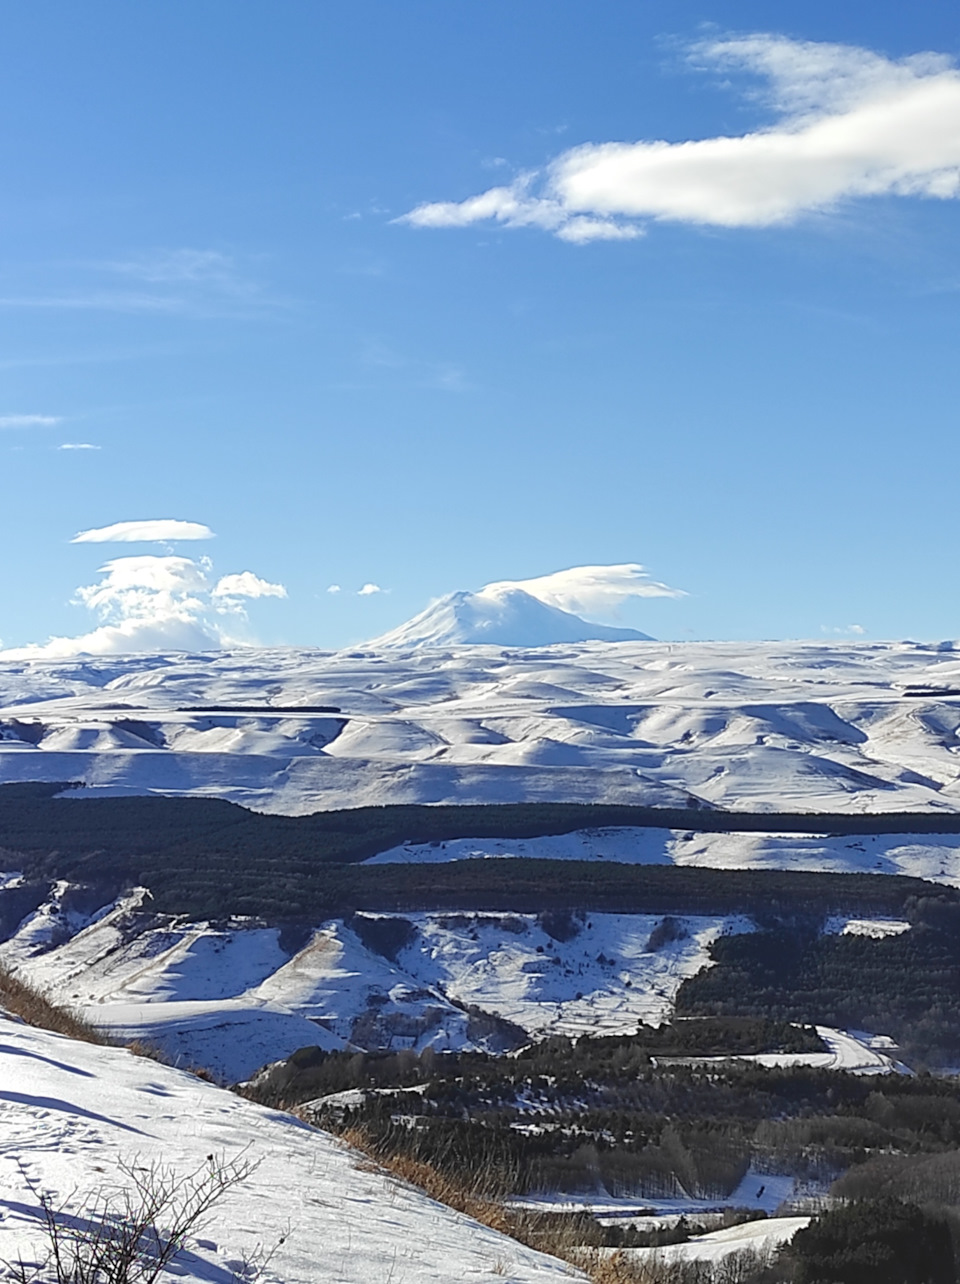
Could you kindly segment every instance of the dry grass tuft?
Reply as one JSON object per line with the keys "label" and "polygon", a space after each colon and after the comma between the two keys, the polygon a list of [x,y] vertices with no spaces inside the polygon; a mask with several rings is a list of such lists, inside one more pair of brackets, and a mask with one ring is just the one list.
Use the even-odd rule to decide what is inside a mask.
{"label": "dry grass tuft", "polygon": [[69,1009],[55,1004],[40,991],[22,980],[6,969],[0,967],[0,1006],[13,1015],[21,1018],[25,1023],[92,1044],[107,1045],[111,1042],[97,1027]]}
{"label": "dry grass tuft", "polygon": [[[0,967],[0,1008],[21,1019],[27,1024],[69,1037],[73,1039],[102,1046],[120,1046],[117,1041],[73,1010],[56,1004],[35,988],[5,968]],[[136,1039],[123,1045],[131,1054],[166,1065],[171,1065],[169,1057],[156,1045],[144,1039]],[[220,1085],[219,1078],[205,1067],[193,1065],[182,1068],[200,1079]]]}
{"label": "dry grass tuft", "polygon": [[123,1045],[131,1054],[166,1065],[170,1064],[169,1059],[159,1047],[149,1041],[138,1038]]}

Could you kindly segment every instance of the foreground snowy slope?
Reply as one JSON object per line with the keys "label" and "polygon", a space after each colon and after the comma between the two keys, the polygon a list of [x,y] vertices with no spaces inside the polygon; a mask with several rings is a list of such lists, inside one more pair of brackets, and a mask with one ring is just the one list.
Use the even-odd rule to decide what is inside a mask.
{"label": "foreground snowy slope", "polygon": [[[118,1159],[146,1167],[157,1160],[183,1174],[203,1167],[208,1155],[247,1159],[259,1166],[212,1210],[209,1221],[164,1278],[227,1284],[258,1277],[266,1284],[387,1284],[462,1284],[469,1280],[508,1279],[520,1284],[545,1284],[575,1275],[570,1269],[483,1227],[373,1170],[327,1135],[242,1100],[193,1076],[117,1050],[83,1044],[0,1018],[0,1259],[29,1261],[41,1251],[39,1192],[79,1210],[86,1195],[118,1181]],[[277,1248],[263,1275],[252,1275],[259,1255]]]}
{"label": "foreground snowy slope", "polygon": [[220,796],[263,810],[290,813],[385,802],[503,802],[545,799],[683,805],[690,796],[716,806],[749,810],[849,811],[960,810],[960,656],[950,644],[659,643],[585,642],[530,650],[480,646],[329,653],[306,650],[264,650],[67,660],[6,661],[0,665],[0,780],[77,779],[102,793],[199,793]]}

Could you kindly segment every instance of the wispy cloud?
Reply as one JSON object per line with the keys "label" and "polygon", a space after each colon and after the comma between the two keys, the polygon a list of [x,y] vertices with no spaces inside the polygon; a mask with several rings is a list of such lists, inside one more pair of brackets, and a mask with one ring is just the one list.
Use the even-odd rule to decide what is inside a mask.
{"label": "wispy cloud", "polygon": [[372,596],[386,591],[375,583],[367,582],[357,592],[357,596]]}
{"label": "wispy cloud", "polygon": [[930,52],[895,61],[860,47],[797,41],[769,33],[704,42],[690,52],[693,65],[759,76],[767,86],[762,96],[776,117],[773,124],[749,133],[676,142],[659,141],[588,143],[563,152],[546,167],[464,200],[424,203],[402,218],[418,227],[462,227],[484,222],[544,229],[571,243],[641,236],[647,220],[731,227],[759,227],[789,223],[804,214],[832,209],[847,199],[886,195],[947,199],[960,196],[960,73],[950,59]]}
{"label": "wispy cloud", "polygon": [[203,540],[214,538],[214,532],[205,524],[174,519],[152,519],[146,520],[117,522],[107,526],[78,532],[70,542],[74,544],[87,543],[100,543],[161,542]]}
{"label": "wispy cloud", "polygon": [[0,429],[16,429],[36,427],[56,426],[62,422],[62,417],[40,414],[9,414],[0,416]]}
{"label": "wispy cloud", "polygon": [[69,287],[30,289],[0,295],[0,307],[77,311],[108,311],[136,314],[170,314],[202,316],[254,316],[280,306],[281,301],[266,292],[244,264],[217,250],[186,248],[162,248],[104,261],[52,265],[61,281],[68,277],[72,280]]}
{"label": "wispy cloud", "polygon": [[468,391],[472,386],[463,367],[455,363],[410,357],[379,340],[369,339],[363,348],[361,360],[364,365],[380,371],[396,372],[399,381],[411,386],[455,392]]}
{"label": "wispy cloud", "polygon": [[232,289],[238,288],[242,282],[234,259],[217,251],[189,249],[163,249],[136,255],[126,259],[105,262],[99,266],[127,276],[152,283],[203,282],[214,282]]}
{"label": "wispy cloud", "polygon": [[61,451],[98,451],[102,448],[96,444],[84,442],[67,442],[59,445],[57,449]]}
{"label": "wispy cloud", "polygon": [[575,567],[540,577],[517,581],[502,581],[486,585],[480,593],[494,593],[498,590],[515,588],[523,590],[548,605],[579,614],[607,616],[616,611],[618,607],[631,598],[665,597],[676,598],[686,596],[685,591],[671,587],[652,578],[646,568],[636,563]]}
{"label": "wispy cloud", "polygon": [[327,594],[339,594],[342,590],[340,584],[330,584],[326,590]]}

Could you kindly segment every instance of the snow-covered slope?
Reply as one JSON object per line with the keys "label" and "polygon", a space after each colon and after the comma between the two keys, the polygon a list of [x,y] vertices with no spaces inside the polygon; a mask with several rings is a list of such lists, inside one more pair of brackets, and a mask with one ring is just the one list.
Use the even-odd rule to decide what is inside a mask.
{"label": "snow-covered slope", "polygon": [[960,656],[950,645],[590,642],[534,649],[475,646],[326,653],[306,650],[260,650],[0,664],[0,780],[82,779],[97,793],[188,793],[220,796],[264,810],[289,813],[390,802],[468,803],[552,800],[684,805],[690,795],[717,806],[747,810],[840,811],[960,810]]}
{"label": "snow-covered slope", "polygon": [[[34,1261],[42,1255],[40,1192],[80,1213],[93,1192],[116,1186],[120,1159],[144,1169],[157,1162],[183,1174],[204,1168],[208,1156],[251,1160],[256,1170],[212,1209],[208,1222],[162,1278],[225,1284],[257,1278],[264,1284],[460,1284],[464,1281],[506,1278],[520,1284],[546,1284],[573,1276],[569,1268],[479,1225],[378,1172],[333,1139],[286,1116],[258,1107],[185,1073],[114,1049],[77,1043],[0,1017],[0,1259]],[[276,1250],[261,1274],[255,1274],[257,1261]]]}
{"label": "snow-covered slope", "polygon": [[447,594],[402,625],[365,645],[375,649],[445,647],[477,644],[530,648],[589,641],[619,642],[651,640],[648,636],[634,629],[612,627],[590,622],[572,613],[547,604],[522,589],[503,585],[493,585],[474,593],[462,591]]}
{"label": "snow-covered slope", "polygon": [[500,1052],[535,1034],[632,1033],[640,1023],[658,1024],[670,1014],[679,984],[708,963],[708,946],[720,932],[751,929],[742,919],[686,918],[678,938],[648,949],[657,916],[597,914],[570,922],[557,940],[549,921],[522,914],[415,914],[394,921],[402,930],[395,951],[379,945],[377,928],[388,916],[360,915],[349,923],[332,919],[292,940],[281,928],[259,928],[241,920],[233,924],[187,923],[149,913],[136,893],[86,919],[61,911],[63,887],[0,947],[0,961],[121,1040],[146,1039],[182,1065],[202,1065],[233,1082],[247,1077],[264,1064],[305,1046],[342,1047],[483,1048]]}

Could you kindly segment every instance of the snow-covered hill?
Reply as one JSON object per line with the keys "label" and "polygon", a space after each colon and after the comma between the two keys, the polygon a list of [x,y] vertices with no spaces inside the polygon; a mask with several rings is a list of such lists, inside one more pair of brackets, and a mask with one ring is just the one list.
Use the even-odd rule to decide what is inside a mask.
{"label": "snow-covered hill", "polygon": [[[264,1284],[373,1284],[462,1284],[463,1280],[506,1278],[520,1284],[546,1284],[575,1276],[570,1269],[478,1224],[379,1172],[330,1137],[287,1116],[256,1106],[189,1074],[134,1056],[125,1050],[90,1046],[0,1017],[0,1260],[29,1262],[42,1257],[40,1193],[80,1214],[94,1193],[116,1187],[121,1159],[143,1170],[157,1162],[182,1175],[203,1169],[209,1155],[256,1164],[250,1176],[214,1206],[208,1221],[161,1279],[227,1284],[258,1279]],[[260,1274],[256,1263],[276,1250]]]}
{"label": "snow-covered hill", "polygon": [[639,1023],[657,1024],[670,1015],[679,984],[708,963],[708,946],[721,931],[750,930],[746,920],[689,917],[677,938],[648,949],[658,916],[596,914],[571,923],[563,941],[550,933],[550,923],[525,914],[416,914],[390,921],[400,930],[392,948],[377,939],[384,916],[360,915],[350,922],[330,920],[298,935],[237,920],[231,924],[191,923],[153,915],[139,892],[87,916],[68,910],[64,885],[0,947],[0,961],[123,1041],[142,1039],[158,1044],[174,1061],[205,1066],[233,1082],[247,1077],[262,1065],[306,1046],[481,1048],[500,1052],[531,1035],[635,1032]]}
{"label": "snow-covered hill", "polygon": [[[87,915],[74,911],[64,884],[0,946],[0,962],[121,1041],[143,1040],[157,1045],[177,1064],[203,1066],[230,1082],[246,1079],[262,1066],[304,1047],[510,1050],[529,1039],[548,1035],[627,1034],[670,1018],[681,982],[709,965],[709,947],[720,933],[752,931],[754,925],[746,918],[689,916],[670,921],[671,932],[654,934],[663,919],[643,914],[418,913],[405,916],[367,915],[328,920],[295,933],[241,919],[224,923],[192,922],[156,915],[140,891]],[[862,1040],[838,1036],[841,1056],[814,1059],[813,1064],[889,1069],[889,1059],[867,1049]],[[835,918],[826,930],[881,936],[910,929],[905,921]]]}
{"label": "snow-covered hill", "polygon": [[373,649],[444,647],[467,645],[489,645],[536,648],[557,644],[597,641],[617,642],[651,640],[648,636],[634,629],[613,627],[589,622],[577,615],[546,603],[520,588],[503,585],[491,585],[477,592],[459,591],[445,595],[404,624],[366,644]]}
{"label": "snow-covered hill", "polygon": [[472,646],[352,651],[264,650],[0,663],[0,780],[82,780],[99,793],[189,793],[219,796],[264,810],[289,813],[390,802],[591,801],[683,805],[691,795],[713,805],[746,810],[849,811],[960,810],[960,655],[949,645],[842,643],[730,643],[586,642],[539,648]]}

